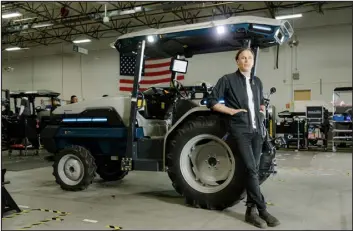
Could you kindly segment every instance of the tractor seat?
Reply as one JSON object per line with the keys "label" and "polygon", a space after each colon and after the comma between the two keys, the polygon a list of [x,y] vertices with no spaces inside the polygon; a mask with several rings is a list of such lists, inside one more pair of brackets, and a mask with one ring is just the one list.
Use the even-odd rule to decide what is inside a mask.
{"label": "tractor seat", "polygon": [[41,118],[44,117],[50,117],[51,114],[49,110],[42,110],[38,112],[37,115],[38,120],[41,121]]}

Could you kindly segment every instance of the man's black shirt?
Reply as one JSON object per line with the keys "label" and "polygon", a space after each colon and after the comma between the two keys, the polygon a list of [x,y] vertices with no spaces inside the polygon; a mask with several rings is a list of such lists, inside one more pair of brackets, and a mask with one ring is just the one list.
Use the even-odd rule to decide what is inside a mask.
{"label": "man's black shirt", "polygon": [[[246,78],[238,69],[236,72],[224,75],[223,77],[219,79],[208,98],[207,108],[211,108],[219,102],[219,100],[224,100],[225,106],[235,109],[244,109],[248,112],[240,112],[231,117],[230,124],[231,132],[233,133],[240,134],[246,132],[253,132],[253,127],[251,121],[250,108],[249,110],[247,91],[246,82]],[[261,125],[260,105],[264,105],[263,88],[261,80],[257,77],[253,76],[250,80],[253,95],[255,114],[256,128],[261,129],[260,123]]]}

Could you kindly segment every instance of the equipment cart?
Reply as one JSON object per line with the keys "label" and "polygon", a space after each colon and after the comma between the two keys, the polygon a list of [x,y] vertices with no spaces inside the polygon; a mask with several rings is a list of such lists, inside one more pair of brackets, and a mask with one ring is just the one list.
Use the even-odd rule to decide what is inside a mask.
{"label": "equipment cart", "polygon": [[333,102],[332,118],[331,122],[333,126],[332,135],[332,151],[336,153],[337,145],[345,145],[348,143],[352,143],[352,103],[350,100],[349,104],[345,104],[341,101],[344,96],[346,101],[347,100],[351,99],[352,96],[346,97],[345,96],[352,93],[352,87],[340,87],[334,89],[333,94]]}
{"label": "equipment cart", "polygon": [[[2,130],[4,133],[2,139],[2,143],[5,145],[9,155],[11,155],[13,150],[19,150],[20,155],[26,155],[28,150],[35,150],[36,156],[39,152],[40,146],[40,133],[50,119],[51,112],[41,108],[41,106],[36,106],[36,98],[44,98],[49,99],[52,104],[60,94],[60,93],[48,90],[27,91],[23,90],[17,91],[12,91],[4,90],[5,94],[4,100],[9,103],[2,114]],[[19,114],[20,110],[19,103],[23,97],[28,99],[30,107],[31,115],[20,118]],[[14,111],[13,113],[10,106],[12,102]]]}
{"label": "equipment cart", "polygon": [[325,107],[321,106],[308,106],[306,107],[307,129],[307,148],[316,147],[323,147],[326,152],[327,149],[327,141],[328,133],[330,126],[328,115],[328,111]]}
{"label": "equipment cart", "polygon": [[296,149],[297,150],[306,148],[306,120],[305,113],[304,113],[284,111],[279,113],[278,112],[278,117],[282,119],[282,121],[278,122],[276,126],[276,136],[279,137],[283,137],[285,143],[286,148],[288,148],[295,145]]}

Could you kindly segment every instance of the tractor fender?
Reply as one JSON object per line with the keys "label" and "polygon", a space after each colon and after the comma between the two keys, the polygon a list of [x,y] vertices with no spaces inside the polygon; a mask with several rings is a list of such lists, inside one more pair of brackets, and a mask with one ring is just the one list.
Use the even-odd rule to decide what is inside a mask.
{"label": "tractor fender", "polygon": [[205,106],[198,106],[193,108],[188,111],[180,118],[175,123],[167,132],[164,137],[163,148],[163,167],[164,171],[166,171],[165,166],[166,168],[166,146],[168,141],[168,137],[175,131],[176,131],[179,126],[191,116],[195,114],[204,114],[202,115],[209,114],[213,114],[215,113]]}

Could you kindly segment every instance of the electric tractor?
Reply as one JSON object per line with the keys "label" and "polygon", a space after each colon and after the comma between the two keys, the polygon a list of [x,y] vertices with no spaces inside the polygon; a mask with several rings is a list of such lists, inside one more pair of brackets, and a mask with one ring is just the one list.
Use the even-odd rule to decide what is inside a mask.
{"label": "electric tractor", "polygon": [[[186,73],[189,65],[188,59],[195,55],[228,51],[235,51],[243,47],[251,47],[254,51],[256,64],[260,49],[280,45],[288,41],[293,36],[293,30],[288,21],[257,17],[239,16],[222,20],[158,29],[153,29],[125,34],[119,37],[114,44],[121,56],[130,56],[136,60],[133,85],[131,94],[112,97],[105,97],[62,106],[54,110],[50,121],[41,134],[43,147],[54,155],[53,174],[57,182],[63,190],[74,191],[84,190],[91,184],[97,174],[106,181],[122,180],[131,170],[150,171],[163,171],[167,173],[175,190],[185,198],[186,204],[200,208],[221,210],[231,206],[243,199],[245,189],[242,175],[244,171],[238,161],[236,153],[232,152],[225,142],[230,117],[207,108],[207,98],[213,87],[204,83],[185,87],[176,77]],[[140,91],[139,83],[142,79],[143,65],[144,61],[150,58],[171,58],[170,69],[171,73],[170,84],[166,86],[153,86],[144,91]],[[260,180],[262,184],[275,170],[275,149],[271,141],[271,137],[267,137],[264,142],[260,168]],[[194,78],[188,75],[188,79]]]}

